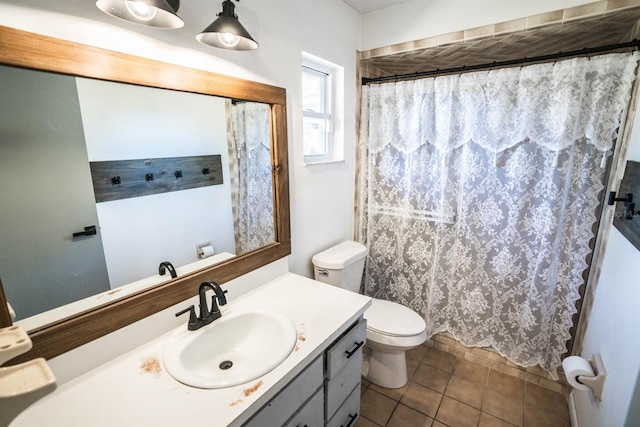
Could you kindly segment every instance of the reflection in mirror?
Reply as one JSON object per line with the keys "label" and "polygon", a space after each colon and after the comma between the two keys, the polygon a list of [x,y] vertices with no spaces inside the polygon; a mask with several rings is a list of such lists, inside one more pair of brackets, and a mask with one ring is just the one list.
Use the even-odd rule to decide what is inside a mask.
{"label": "reflection in mirror", "polygon": [[252,102],[233,102],[230,113],[232,125],[229,134],[229,150],[232,194],[236,251],[239,254],[248,252],[275,242],[272,171],[271,158],[270,112],[268,105]]}
{"label": "reflection in mirror", "polygon": [[[167,260],[174,265],[179,276],[210,266],[215,263],[275,243],[270,110],[269,105],[255,102],[236,102],[213,96],[117,83],[5,66],[0,66],[0,178],[4,206],[0,213],[0,274],[7,299],[17,313],[16,320],[28,330],[33,330],[170,280],[170,275],[159,276],[159,264]],[[178,158],[219,154],[222,165],[222,184],[96,203],[89,162],[141,159]],[[96,235],[72,237],[89,226],[96,226]],[[214,247],[200,260],[199,247]],[[161,170],[160,174],[174,177],[175,170]]]}

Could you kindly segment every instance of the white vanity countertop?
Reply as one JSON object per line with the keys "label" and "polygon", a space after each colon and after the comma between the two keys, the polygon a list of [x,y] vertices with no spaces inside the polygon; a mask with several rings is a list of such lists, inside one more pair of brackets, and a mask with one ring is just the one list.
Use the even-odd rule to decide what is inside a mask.
{"label": "white vanity countertop", "polygon": [[29,426],[206,426],[239,425],[246,421],[284,386],[298,374],[333,341],[364,313],[370,302],[370,298],[293,274],[288,273],[221,307],[223,317],[237,311],[268,309],[280,312],[288,317],[296,327],[298,334],[297,346],[283,363],[267,374],[246,384],[222,389],[204,390],[183,385],[168,374],[162,362],[164,346],[174,336],[186,330],[186,318],[183,326],[141,346],[95,369],[60,386],[56,391],[37,402],[14,420],[10,427]]}

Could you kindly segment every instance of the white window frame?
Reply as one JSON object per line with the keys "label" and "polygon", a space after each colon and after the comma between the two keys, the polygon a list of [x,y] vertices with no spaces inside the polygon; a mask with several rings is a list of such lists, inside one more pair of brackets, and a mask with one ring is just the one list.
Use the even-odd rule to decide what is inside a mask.
{"label": "white window frame", "polygon": [[[341,97],[340,88],[344,86],[343,77],[344,73],[342,68],[325,60],[303,52],[302,59],[301,76],[305,73],[326,76],[324,92],[324,111],[320,112],[308,111],[302,111],[303,121],[306,117],[326,120],[327,132],[327,153],[323,155],[304,155],[304,161],[305,165],[309,165],[338,162],[344,161],[343,139],[344,131],[339,124],[343,121],[339,119],[343,115],[344,103],[343,96]],[[304,137],[302,143],[305,144]]]}

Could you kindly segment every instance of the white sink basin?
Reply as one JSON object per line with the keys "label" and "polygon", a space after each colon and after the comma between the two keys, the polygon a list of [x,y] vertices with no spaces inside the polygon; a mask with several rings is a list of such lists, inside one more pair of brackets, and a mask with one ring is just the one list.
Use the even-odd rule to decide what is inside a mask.
{"label": "white sink basin", "polygon": [[295,327],[287,317],[279,313],[271,311],[251,311],[224,316],[197,331],[187,332],[168,344],[164,352],[164,363],[169,374],[179,381],[190,386],[207,389],[228,387],[248,382],[267,373],[279,365],[292,351],[297,340],[297,333]]}

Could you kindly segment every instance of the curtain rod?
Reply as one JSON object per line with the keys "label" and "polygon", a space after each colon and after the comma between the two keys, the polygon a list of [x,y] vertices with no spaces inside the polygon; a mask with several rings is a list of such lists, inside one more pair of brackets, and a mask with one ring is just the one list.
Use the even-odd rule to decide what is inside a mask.
{"label": "curtain rod", "polygon": [[555,60],[561,58],[572,57],[595,54],[625,48],[636,48],[640,47],[640,40],[636,39],[628,42],[607,45],[591,48],[586,48],[570,51],[531,57],[526,57],[519,59],[500,61],[495,61],[491,63],[478,64],[469,66],[456,67],[444,69],[439,69],[428,71],[373,78],[362,78],[362,85],[391,81],[424,77],[445,74],[450,74],[487,69],[516,65],[523,65],[528,63]]}

